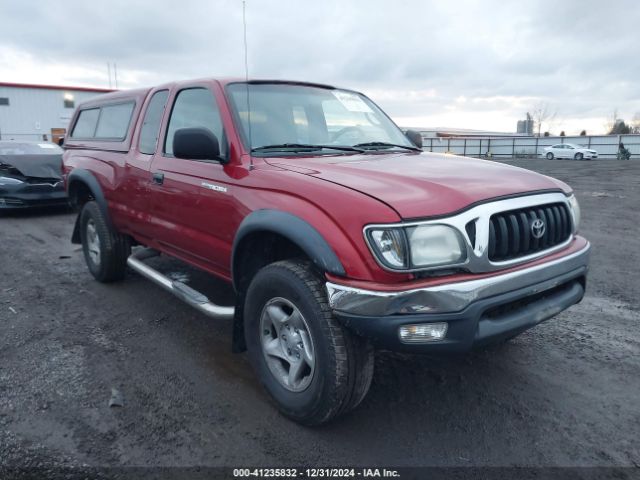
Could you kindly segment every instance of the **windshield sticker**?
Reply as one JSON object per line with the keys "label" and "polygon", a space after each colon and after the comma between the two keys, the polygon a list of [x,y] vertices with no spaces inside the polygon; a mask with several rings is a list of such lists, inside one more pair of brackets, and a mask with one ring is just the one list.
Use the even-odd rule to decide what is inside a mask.
{"label": "windshield sticker", "polygon": [[372,109],[365,103],[361,97],[355,94],[343,91],[332,91],[333,95],[337,98],[346,109],[352,112],[357,112],[372,113]]}
{"label": "windshield sticker", "polygon": [[37,145],[41,148],[50,149],[54,149],[57,147],[53,144],[40,143]]}

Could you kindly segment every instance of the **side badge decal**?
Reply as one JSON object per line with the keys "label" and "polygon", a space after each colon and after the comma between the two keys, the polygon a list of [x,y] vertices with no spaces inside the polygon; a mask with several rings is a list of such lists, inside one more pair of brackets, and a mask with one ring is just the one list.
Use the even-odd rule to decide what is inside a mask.
{"label": "side badge decal", "polygon": [[208,189],[220,192],[225,193],[228,191],[227,187],[222,186],[213,184],[206,182],[201,182],[201,186]]}

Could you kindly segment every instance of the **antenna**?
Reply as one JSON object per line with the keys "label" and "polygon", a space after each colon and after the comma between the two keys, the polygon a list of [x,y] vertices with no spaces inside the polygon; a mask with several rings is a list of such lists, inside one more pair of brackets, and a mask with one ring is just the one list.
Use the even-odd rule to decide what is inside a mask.
{"label": "antenna", "polygon": [[107,62],[108,75],[109,83],[109,88],[112,88],[111,75],[111,71],[110,64],[111,63]]}
{"label": "antenna", "polygon": [[115,62],[114,63],[114,74],[115,84],[115,88],[118,89],[118,85],[117,70],[117,66]]}
{"label": "antenna", "polygon": [[251,113],[249,89],[249,80],[248,57],[247,35],[246,12],[246,2],[247,1],[243,0],[242,4],[243,8],[243,22],[244,44],[245,79],[246,92],[247,106],[247,121],[248,125],[249,147],[249,155],[250,161],[249,170],[253,170],[253,159],[251,151],[252,147],[251,122]]}

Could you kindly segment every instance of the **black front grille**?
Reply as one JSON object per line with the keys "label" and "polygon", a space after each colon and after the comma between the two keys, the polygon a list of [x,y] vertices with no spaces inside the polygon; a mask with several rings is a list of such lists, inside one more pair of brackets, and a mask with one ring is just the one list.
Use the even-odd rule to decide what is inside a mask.
{"label": "black front grille", "polygon": [[[544,205],[497,213],[490,217],[488,254],[490,261],[504,261],[532,254],[539,251],[548,249],[564,242],[570,237],[572,229],[572,222],[570,212],[563,202]],[[534,233],[540,233],[541,228],[534,228],[541,223],[536,220],[541,220],[544,227],[544,233],[538,239]]]}

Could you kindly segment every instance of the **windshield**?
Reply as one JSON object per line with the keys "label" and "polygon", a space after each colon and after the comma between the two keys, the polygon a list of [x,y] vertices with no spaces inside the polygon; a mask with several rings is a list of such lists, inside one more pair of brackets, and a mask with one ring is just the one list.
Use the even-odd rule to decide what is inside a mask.
{"label": "windshield", "polygon": [[[358,93],[342,90],[291,84],[257,84],[235,83],[227,87],[236,116],[240,120],[244,141],[252,151],[269,152],[264,147],[275,146],[283,149],[292,148],[288,153],[299,154],[301,145],[328,148],[335,147],[351,147],[363,145],[385,143],[388,148],[399,147],[415,148],[399,129],[373,102]],[[247,86],[249,91],[250,116],[247,105]],[[252,125],[249,133],[249,117]],[[364,151],[353,148],[349,151]],[[279,155],[284,150],[278,150]]]}
{"label": "windshield", "polygon": [[43,155],[60,154],[63,150],[58,146],[52,143],[40,142],[42,143],[12,142],[0,142],[0,155]]}

